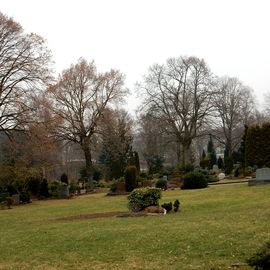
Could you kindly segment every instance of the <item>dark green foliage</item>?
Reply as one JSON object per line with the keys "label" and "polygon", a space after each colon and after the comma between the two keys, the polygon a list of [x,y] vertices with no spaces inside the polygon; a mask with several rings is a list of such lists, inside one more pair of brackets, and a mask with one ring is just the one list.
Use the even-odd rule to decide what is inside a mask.
{"label": "dark green foliage", "polygon": [[7,186],[7,190],[10,195],[18,194],[17,188],[15,186],[16,183],[14,182],[8,185]]}
{"label": "dark green foliage", "polygon": [[270,139],[269,141],[270,135],[270,123],[266,123],[261,126],[252,126],[248,128],[247,132],[245,148],[245,155],[246,165],[248,166],[252,166],[257,165],[259,168],[264,167],[269,167],[270,165]]}
{"label": "dark green foliage", "polygon": [[209,160],[207,156],[202,160],[200,162],[200,167],[204,169],[208,168]]}
{"label": "dark green foliage", "polygon": [[143,172],[140,173],[140,178],[147,179],[148,175],[147,173]]}
{"label": "dark green foliage", "polygon": [[227,146],[226,144],[224,151],[224,161],[226,157],[229,157],[229,150]]}
{"label": "dark green foliage", "polygon": [[40,191],[41,179],[36,177],[32,177],[28,180],[27,184],[27,188],[29,192],[33,195],[38,195]]}
{"label": "dark green foliage", "polygon": [[93,171],[94,169],[93,174],[93,180],[95,181],[99,181],[101,179],[102,175],[102,174],[101,170],[97,167],[94,166]]}
{"label": "dark green foliage", "polygon": [[7,200],[7,198],[11,195],[7,192],[2,192],[4,193],[0,193],[0,203]]}
{"label": "dark green foliage", "polygon": [[224,169],[224,165],[223,160],[220,155],[217,161],[218,167],[218,168],[222,170]]}
{"label": "dark green foliage", "polygon": [[156,182],[155,186],[158,188],[159,188],[163,190],[167,190],[167,180],[161,179],[160,179]]}
{"label": "dark green foliage", "polygon": [[22,191],[19,195],[20,195],[20,201],[23,203],[30,203],[30,193],[27,191],[26,190]]}
{"label": "dark green foliage", "polygon": [[74,181],[71,181],[69,187],[69,193],[71,194],[75,194],[78,189],[78,183]]}
{"label": "dark green foliage", "polygon": [[126,168],[125,175],[125,179],[126,191],[130,192],[138,186],[137,179],[137,170],[136,166],[129,166]]}
{"label": "dark green foliage", "polygon": [[47,179],[44,178],[41,182],[40,184],[40,188],[39,193],[40,197],[43,197],[48,198],[49,196],[49,192]]}
{"label": "dark green foliage", "polygon": [[230,157],[225,157],[224,160],[224,164],[225,162],[224,166],[224,170],[226,175],[232,174],[231,173],[233,169],[233,159]]}
{"label": "dark green foliage", "polygon": [[209,159],[208,168],[209,170],[213,168],[213,165],[217,164],[217,161],[216,154],[212,138],[211,134],[210,137],[207,147],[207,150]]}
{"label": "dark green foliage", "polygon": [[238,165],[234,170],[234,177],[239,177],[239,176],[241,172],[241,169]]}
{"label": "dark green foliage", "polygon": [[206,178],[204,174],[200,172],[193,171],[188,173],[183,176],[183,184],[181,188],[184,189],[193,189],[206,188],[208,185]]}
{"label": "dark green foliage", "polygon": [[116,192],[117,190],[117,181],[115,181],[111,184],[110,189],[111,192]]}
{"label": "dark green foliage", "polygon": [[128,197],[129,202],[128,203],[128,208],[132,211],[134,212],[144,210],[146,207],[151,206],[157,206],[158,202],[161,197],[161,189],[157,188],[148,187],[146,188],[142,188],[136,189],[131,192]]}
{"label": "dark green foliage", "polygon": [[60,179],[62,183],[66,183],[68,185],[69,184],[68,179],[68,175],[65,173],[63,173],[60,178]]}
{"label": "dark green foliage", "polygon": [[10,208],[11,210],[11,206],[14,204],[14,201],[12,197],[7,197],[6,200],[6,204],[9,210]]}
{"label": "dark green foliage", "polygon": [[204,160],[206,158],[206,154],[204,148],[203,150],[201,160]]}
{"label": "dark green foliage", "polygon": [[186,173],[190,172],[194,170],[194,165],[192,164],[187,164],[183,167],[185,168],[182,168],[182,171]]}
{"label": "dark green foliage", "polygon": [[206,169],[196,168],[194,171],[194,172],[203,174],[207,182],[211,182],[211,178],[212,176],[208,170]]}
{"label": "dark green foliage", "polygon": [[255,270],[269,270],[270,268],[270,241],[269,241],[265,243],[265,244],[255,255],[250,258],[246,260],[249,265],[253,267],[254,267]]}
{"label": "dark green foliage", "polygon": [[161,172],[163,168],[163,166],[165,159],[162,157],[158,155],[154,155],[154,156],[147,158],[147,162],[149,170],[149,174],[153,174]]}
{"label": "dark green foliage", "polygon": [[246,147],[247,134],[248,130],[248,126],[246,124],[245,127],[244,134],[243,134],[240,146],[238,150],[239,154],[239,161],[241,165],[241,166],[243,169],[246,165],[245,159]]}
{"label": "dark green foliage", "polygon": [[173,206],[172,202],[168,202],[170,203],[165,203],[160,206],[165,209],[166,209],[167,212],[170,212],[172,210]]}
{"label": "dark green foliage", "polygon": [[135,166],[137,170],[137,173],[139,176],[140,172],[140,165],[139,156],[137,151],[130,151],[128,159],[128,165],[131,166]]}
{"label": "dark green foliage", "polygon": [[174,212],[177,212],[179,210],[180,204],[179,200],[178,199],[176,200],[175,201],[173,205],[174,209]]}
{"label": "dark green foliage", "polygon": [[233,151],[232,154],[232,159],[234,164],[239,163],[240,163],[241,155],[239,151]]}

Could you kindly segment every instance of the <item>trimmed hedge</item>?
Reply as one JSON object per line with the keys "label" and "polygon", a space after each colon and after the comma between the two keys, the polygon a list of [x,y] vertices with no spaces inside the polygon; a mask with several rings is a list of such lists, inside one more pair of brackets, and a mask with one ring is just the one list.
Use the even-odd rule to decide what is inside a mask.
{"label": "trimmed hedge", "polygon": [[161,189],[157,188],[149,187],[145,187],[147,188],[139,188],[134,190],[129,194],[128,198],[129,202],[128,203],[128,207],[131,211],[135,212],[143,210],[147,207],[150,206],[156,206],[158,205],[158,201],[161,197]]}
{"label": "trimmed hedge", "polygon": [[209,185],[208,184],[207,180],[204,174],[200,172],[193,171],[188,173],[183,176],[183,184],[181,188],[184,189],[196,189],[205,188]]}
{"label": "trimmed hedge", "polygon": [[137,176],[137,170],[136,166],[129,166],[126,168],[125,175],[125,183],[126,191],[130,192],[134,189],[138,187]]}
{"label": "trimmed hedge", "polygon": [[167,180],[161,179],[159,179],[156,183],[155,185],[157,189],[158,188],[159,188],[163,190],[167,190]]}

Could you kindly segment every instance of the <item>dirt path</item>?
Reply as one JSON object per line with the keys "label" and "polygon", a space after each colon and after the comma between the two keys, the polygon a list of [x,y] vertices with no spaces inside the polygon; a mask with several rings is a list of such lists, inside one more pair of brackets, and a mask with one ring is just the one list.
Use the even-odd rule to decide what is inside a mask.
{"label": "dirt path", "polygon": [[[64,220],[69,221],[87,219],[101,218],[108,217],[132,217],[145,216],[150,215],[150,213],[142,212],[130,212],[117,211],[113,212],[105,212],[101,213],[85,214],[78,215],[59,218],[56,220]],[[151,215],[153,215],[152,213]],[[157,213],[156,215],[158,215]]]}

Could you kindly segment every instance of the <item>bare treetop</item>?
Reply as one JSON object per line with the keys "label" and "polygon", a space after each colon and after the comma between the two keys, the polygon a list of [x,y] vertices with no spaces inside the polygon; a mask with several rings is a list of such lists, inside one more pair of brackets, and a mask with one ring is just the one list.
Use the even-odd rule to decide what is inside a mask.
{"label": "bare treetop", "polygon": [[[143,83],[138,86],[142,89],[145,96],[145,101],[143,105],[144,109],[149,112],[155,117],[163,121],[169,129],[166,130],[175,135],[179,146],[182,146],[184,153],[181,154],[183,166],[188,160],[188,153],[192,140],[197,136],[200,129],[204,124],[210,112],[212,105],[211,101],[212,97],[212,75],[204,60],[193,57],[181,57],[168,59],[166,65],[155,65],[150,68],[147,76],[145,76]],[[179,157],[180,160],[180,152]]]}
{"label": "bare treetop", "polygon": [[9,18],[1,13],[0,14],[0,129],[7,132],[22,125],[26,119],[25,113],[32,109],[31,97],[35,95],[37,91],[45,88],[45,86],[51,78],[50,73],[49,66],[51,59],[51,52],[46,48],[44,40],[39,36],[35,34],[25,34],[21,26],[11,18]]}
{"label": "bare treetop", "polygon": [[97,127],[106,108],[114,102],[120,101],[128,92],[124,85],[124,75],[115,69],[104,73],[98,73],[94,62],[88,62],[84,59],[79,59],[78,63],[63,71],[62,75],[60,75],[56,84],[51,86],[48,90],[49,97],[51,101],[51,108],[57,120],[55,128],[55,136],[61,140],[70,141],[80,144],[85,155],[86,165],[86,169],[89,180],[91,180],[92,166],[92,155],[91,155],[93,135],[97,132]]}
{"label": "bare treetop", "polygon": [[[94,133],[98,122],[105,108],[112,102],[121,101],[127,90],[124,86],[124,75],[115,69],[105,73],[98,73],[94,62],[89,63],[84,59],[80,59],[78,63],[63,71],[62,75],[60,75],[57,83],[49,88],[49,92],[52,98],[53,97],[52,101],[54,104],[54,111],[60,118],[62,122],[58,129],[58,135],[64,139],[71,139],[75,142],[81,142],[82,138],[90,136]],[[59,132],[62,128],[62,132]]]}

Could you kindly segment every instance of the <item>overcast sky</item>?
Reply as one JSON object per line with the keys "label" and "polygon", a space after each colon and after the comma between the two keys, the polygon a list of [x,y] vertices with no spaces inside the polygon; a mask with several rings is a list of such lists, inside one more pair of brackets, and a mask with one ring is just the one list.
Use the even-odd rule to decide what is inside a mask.
{"label": "overcast sky", "polygon": [[[270,92],[270,1],[265,0],[139,0],[34,0],[0,0],[1,12],[12,17],[23,26],[26,32],[34,32],[45,38],[53,54],[57,74],[77,61],[80,56],[90,60],[94,59],[99,70],[104,71],[114,67],[126,74],[126,84],[130,90],[134,92],[134,84],[141,79],[151,65],[155,63],[164,63],[168,57],[177,57],[183,55],[193,55],[204,59],[216,75],[225,75],[237,77],[246,84],[253,88],[258,99],[262,101],[263,93]],[[129,108],[134,109],[136,103],[129,99]]]}

